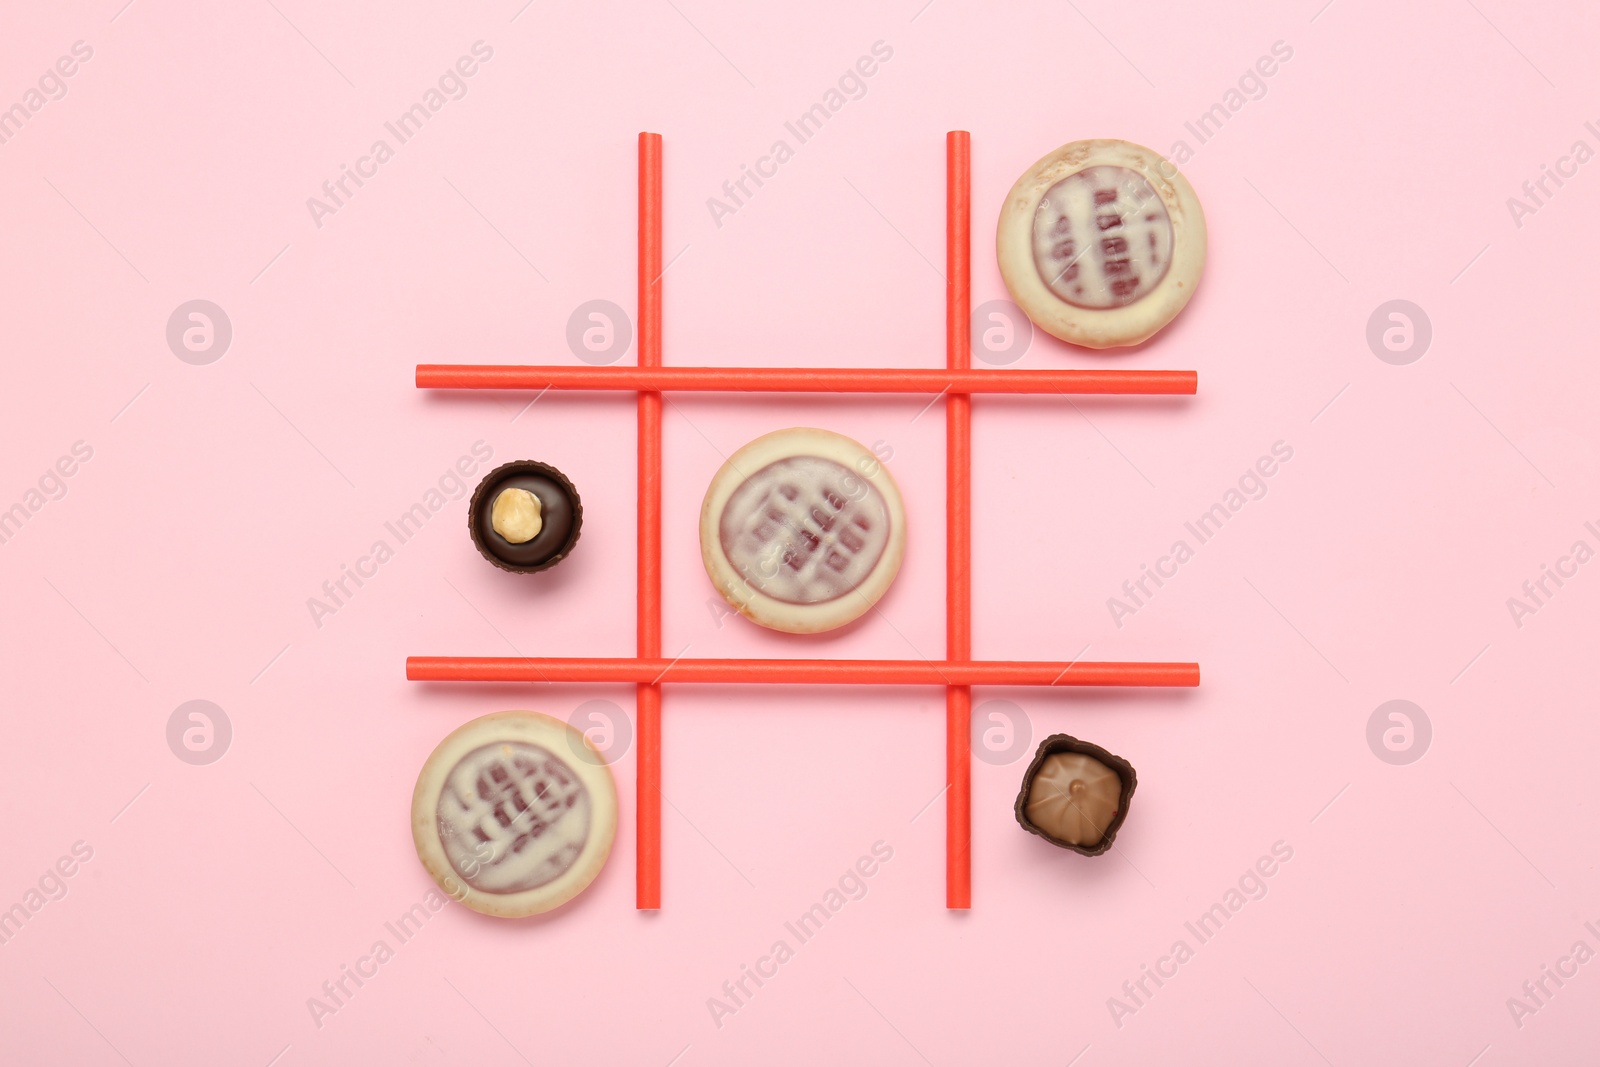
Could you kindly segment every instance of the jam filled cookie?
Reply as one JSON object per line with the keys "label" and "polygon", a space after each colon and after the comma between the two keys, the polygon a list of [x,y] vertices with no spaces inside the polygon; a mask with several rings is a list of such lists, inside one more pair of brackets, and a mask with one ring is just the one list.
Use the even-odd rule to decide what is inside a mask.
{"label": "jam filled cookie", "polygon": [[475,911],[498,917],[523,917],[552,910],[579,894],[595,879],[610,853],[617,822],[616,788],[609,767],[583,734],[558,719],[528,711],[508,711],[474,719],[447,736],[429,757],[420,774],[413,795],[411,831],[424,868],[447,894]]}
{"label": "jam filled cookie", "polygon": [[1064,341],[1096,349],[1136,345],[1165,327],[1186,305],[1199,283],[1206,257],[1207,235],[1203,212],[1191,186],[1169,161],[1147,148],[1120,140],[1088,140],[1069,143],[1036,162],[1013,186],[1002,209],[997,235],[997,251],[1002,277],[1014,300],[1036,325]]}
{"label": "jam filled cookie", "polygon": [[793,428],[770,433],[744,446],[726,462],[711,482],[702,507],[700,530],[703,562],[716,590],[739,612],[764,627],[791,633],[814,633],[841,627],[869,611],[893,583],[905,552],[906,518],[898,487],[878,458],[859,442],[827,430]]}

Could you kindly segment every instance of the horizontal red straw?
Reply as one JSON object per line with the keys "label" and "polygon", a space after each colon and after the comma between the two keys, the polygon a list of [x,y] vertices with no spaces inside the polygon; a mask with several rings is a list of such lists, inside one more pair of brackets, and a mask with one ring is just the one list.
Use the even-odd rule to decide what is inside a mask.
{"label": "horizontal red straw", "polygon": [[1199,664],[1175,662],[1103,662],[723,659],[450,657],[408,657],[406,678],[417,681],[636,683],[641,684],[670,683],[923,685],[1196,687],[1199,683]]}
{"label": "horizontal red straw", "polygon": [[933,368],[741,368],[620,366],[608,367],[462,365],[423,365],[416,368],[416,386],[429,389],[539,390],[548,388],[578,390],[726,392],[838,392],[857,393],[1134,394],[1193,395],[1198,388],[1195,371],[1050,369],[1046,370],[1009,370]]}

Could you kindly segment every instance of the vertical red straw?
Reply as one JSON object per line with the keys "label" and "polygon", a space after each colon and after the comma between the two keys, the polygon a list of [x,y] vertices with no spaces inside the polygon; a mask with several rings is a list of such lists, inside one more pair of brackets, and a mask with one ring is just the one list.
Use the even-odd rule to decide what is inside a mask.
{"label": "vertical red straw", "polygon": [[[970,396],[951,394],[947,399],[947,660],[968,660],[971,654],[970,583],[971,538],[970,521]],[[970,134],[964,130],[947,133],[947,363],[952,370],[970,367]],[[954,910],[971,907],[971,778],[970,735],[971,691],[969,686],[947,687],[946,906]]]}
{"label": "vertical red straw", "polygon": [[[661,654],[661,549],[662,395],[658,392],[640,391],[638,399],[638,457],[637,546],[638,558],[637,651],[640,658],[658,658]],[[661,367],[662,183],[662,140],[659,134],[639,134],[638,265],[638,362],[641,367]],[[661,685],[639,684],[636,701],[638,721],[636,907],[643,910],[660,908],[661,858]]]}

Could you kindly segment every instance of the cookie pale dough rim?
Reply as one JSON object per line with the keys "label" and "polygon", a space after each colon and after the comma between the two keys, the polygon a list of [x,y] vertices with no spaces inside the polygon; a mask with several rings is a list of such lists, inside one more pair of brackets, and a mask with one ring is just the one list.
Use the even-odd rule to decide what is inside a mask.
{"label": "cookie pale dough rim", "polygon": [[[1203,210],[1193,188],[1179,170],[1158,153],[1142,145],[1117,139],[1091,139],[1069,142],[1041,158],[1021,175],[1008,193],[997,224],[996,251],[1002,278],[1013,299],[1037,326],[1063,341],[1094,349],[1134,346],[1150,338],[1173,321],[1198,290],[1207,255],[1207,230]],[[1033,221],[1040,199],[1056,183],[1091,166],[1120,166],[1140,174],[1161,198],[1173,230],[1173,257],[1163,278],[1148,294],[1128,306],[1104,309],[1079,308],[1064,301],[1044,285],[1033,255]]]}
{"label": "cookie pale dough rim", "polygon": [[[1025,771],[1014,807],[1015,816],[1022,828],[1056,846],[1090,857],[1101,855],[1110,850],[1116,835],[1125,821],[1137,783],[1136,771],[1128,761],[1096,744],[1082,740],[1068,734],[1061,733],[1048,736],[1041,741],[1033,759]],[[1025,811],[1034,779],[1045,759],[1058,752],[1068,752],[1089,756],[1101,762],[1118,774],[1122,787],[1119,795],[1117,812],[1107,826],[1100,841],[1090,848],[1070,843],[1050,834],[1032,822]]]}
{"label": "cookie pale dough rim", "polygon": [[[581,500],[574,485],[564,473],[550,464],[535,460],[510,460],[493,469],[482,478],[469,498],[467,521],[470,538],[480,554],[489,562],[501,570],[518,574],[533,574],[549,569],[568,557],[580,539],[583,514]],[[477,523],[479,505],[491,487],[496,487],[518,474],[527,472],[544,475],[562,487],[568,497],[572,512],[572,525],[564,545],[553,555],[537,564],[525,565],[512,563],[502,559],[484,542]]]}
{"label": "cookie pale dough rim", "polygon": [[[413,840],[423,868],[446,895],[478,913],[499,918],[523,918],[557,909],[587,889],[603,869],[613,846],[618,818],[618,801],[614,777],[608,763],[584,734],[560,719],[531,710],[509,710],[478,717],[455,729],[436,746],[419,773],[412,800],[411,821]],[[438,830],[438,802],[445,780],[463,757],[480,747],[503,741],[523,742],[548,749],[574,772],[591,796],[591,828],[582,853],[568,870],[544,885],[514,893],[501,894],[482,891],[467,884],[448,861]],[[591,750],[593,761],[578,757],[569,746],[575,741]]]}
{"label": "cookie pale dough rim", "polygon": [[[906,516],[900,489],[883,461],[858,441],[843,434],[816,427],[791,427],[770,432],[745,444],[724,462],[712,479],[702,505],[700,523],[702,561],[711,583],[728,604],[753,623],[779,632],[805,634],[826,632],[847,624],[867,613],[887,592],[902,566],[906,539]],[[769,596],[747,583],[723,550],[720,535],[720,516],[735,491],[752,475],[776,461],[798,455],[812,455],[838,462],[878,490],[888,510],[892,529],[878,564],[852,594],[818,604],[795,604]],[[797,438],[805,440],[805,451],[798,451],[791,442]]]}

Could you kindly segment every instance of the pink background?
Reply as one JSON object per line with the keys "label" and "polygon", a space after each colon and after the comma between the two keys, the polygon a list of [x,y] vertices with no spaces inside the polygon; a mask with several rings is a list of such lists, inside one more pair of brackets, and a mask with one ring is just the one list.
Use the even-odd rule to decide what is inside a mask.
{"label": "pink background", "polygon": [[[1506,1002],[1600,927],[1592,670],[1600,564],[1589,563],[1519,628],[1505,603],[1600,521],[1591,304],[1600,164],[1588,163],[1517,225],[1505,202],[1582,139],[1597,149],[1596,13],[1585,4],[1307,2],[1141,5],[813,4],[306,3],[73,2],[9,7],[0,36],[0,108],[18,101],[80,39],[94,54],[0,151],[7,386],[0,394],[0,508],[19,502],[78,440],[94,453],[0,550],[4,737],[0,908],[20,901],[79,840],[94,854],[0,951],[0,1062],[85,1064],[540,1063],[1576,1063],[1593,1054],[1600,964],[1590,960],[1534,1013],[1514,1018]],[[644,128],[666,136],[666,360],[675,364],[929,366],[943,361],[943,134],[973,131],[975,303],[1004,297],[990,243],[1000,199],[1021,170],[1063,141],[1100,135],[1189,148],[1213,243],[1204,285],[1179,321],[1139,351],[1097,356],[1038,335],[1017,367],[1196,368],[1201,392],[1191,399],[980,399],[975,405],[975,654],[989,658],[1198,659],[1204,684],[1195,692],[977,692],[1020,705],[1033,740],[1067,730],[1130,758],[1141,784],[1116,850],[1094,861],[1052,849],[1017,828],[1010,809],[1025,762],[974,762],[974,910],[943,909],[943,702],[938,691],[670,689],[666,704],[664,910],[634,912],[634,751],[613,751],[624,813],[612,859],[589,893],[545,921],[498,922],[450,905],[403,945],[383,928],[430,891],[408,837],[414,775],[439,738],[474,715],[521,706],[562,716],[597,698],[633,714],[629,687],[423,686],[402,680],[407,654],[632,654],[634,406],[623,396],[426,396],[411,386],[416,362],[577,362],[564,337],[574,308],[600,298],[634,311],[635,137]],[[920,399],[680,398],[666,410],[666,653],[938,658],[943,645],[943,417]],[[881,614],[843,635],[797,641],[718,616],[695,546],[698,501],[722,456],[763,431],[799,422],[887,444],[910,509],[912,546]],[[402,546],[384,530],[481,439],[499,461],[537,457],[565,469],[584,494],[583,543],[560,569],[530,580],[496,572],[471,549],[456,499]],[[1294,458],[1135,615],[1116,625],[1105,603],[1280,440]],[[718,228],[705,205],[880,39],[894,55],[765,188]],[[305,205],[481,39],[493,58],[320,229]],[[224,308],[235,337],[216,363],[182,363],[164,338],[172,310],[199,297]],[[193,698],[224,708],[234,735],[221,761],[192,767],[167,747],[168,717]],[[1391,766],[1368,749],[1367,719],[1391,698],[1420,705],[1434,733],[1422,760]],[[1366,342],[1368,316],[1394,298],[1422,306],[1433,344],[1407,367],[1380,362]],[[879,840],[894,857],[809,944],[783,930]],[[1185,930],[1280,840],[1294,855],[1208,944]],[[1280,40],[1294,52],[1207,144],[1185,130]],[[383,537],[396,555],[318,627],[306,601]],[[719,1028],[706,1003],[783,937],[797,953]],[[395,956],[319,1026],[306,1002],[382,938]],[[1120,1020],[1107,1003],[1182,938],[1195,955]]]}

